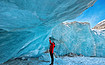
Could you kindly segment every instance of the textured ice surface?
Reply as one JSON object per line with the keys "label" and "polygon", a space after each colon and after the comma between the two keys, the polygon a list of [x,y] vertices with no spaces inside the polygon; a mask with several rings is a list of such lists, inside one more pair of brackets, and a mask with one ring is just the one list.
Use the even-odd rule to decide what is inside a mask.
{"label": "textured ice surface", "polygon": [[55,40],[53,41],[56,43],[55,47],[56,45],[55,50],[56,48],[55,52],[59,55],[63,55],[69,53],[81,54],[85,56],[92,56],[105,57],[105,30],[91,30],[90,27],[89,23],[83,22],[85,23],[81,22],[71,22],[69,23],[65,22],[61,24],[60,24],[54,28],[52,32],[52,36]]}
{"label": "textured ice surface", "polygon": [[47,48],[48,50],[48,35],[50,34],[50,30],[55,26],[60,23],[68,19],[72,19],[80,15],[83,11],[91,6],[96,1],[94,0],[60,0],[0,0],[0,63],[2,63],[8,60],[9,59],[20,56],[20,55],[33,56],[37,57],[41,55]]}
{"label": "textured ice surface", "polygon": [[93,34],[92,32],[96,46],[96,56],[103,57],[105,57],[105,30],[104,29],[102,30],[97,30],[93,29]]}
{"label": "textured ice surface", "polygon": [[[54,65],[105,65],[105,58],[101,58],[89,57],[69,57],[65,56],[65,57],[54,58]],[[0,65],[49,65],[51,63],[50,60],[50,55],[49,54],[45,54],[42,59],[34,58],[29,58],[26,60],[27,59],[23,60],[19,59],[11,60],[3,64]],[[46,57],[47,57],[47,58],[46,59]]]}
{"label": "textured ice surface", "polygon": [[57,44],[55,49],[58,49],[54,52],[56,52],[61,55],[63,54],[72,53],[81,54],[85,56],[94,56],[95,54],[94,50],[95,52],[95,42],[93,36],[92,36],[90,28],[89,23],[80,23],[78,22],[66,23],[67,22],[63,23],[55,27],[52,33],[52,37],[56,39],[55,42]]}

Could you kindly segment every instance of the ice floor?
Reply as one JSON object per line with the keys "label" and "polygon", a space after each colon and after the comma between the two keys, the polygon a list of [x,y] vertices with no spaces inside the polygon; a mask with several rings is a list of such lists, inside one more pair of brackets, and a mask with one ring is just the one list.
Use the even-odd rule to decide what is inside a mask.
{"label": "ice floor", "polygon": [[[105,58],[101,58],[91,57],[70,57],[64,56],[66,57],[61,57],[53,59],[56,61],[54,61],[54,65],[105,65]],[[19,59],[11,60],[7,62],[6,62],[3,64],[0,65],[49,65],[50,63],[50,61],[48,60],[40,60],[36,58],[30,58],[23,60]]]}

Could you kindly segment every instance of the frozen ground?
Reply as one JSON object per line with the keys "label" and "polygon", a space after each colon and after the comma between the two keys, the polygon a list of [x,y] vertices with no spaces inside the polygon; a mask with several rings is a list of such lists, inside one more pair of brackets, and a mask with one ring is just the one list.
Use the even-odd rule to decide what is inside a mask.
{"label": "frozen ground", "polygon": [[[55,58],[55,60],[54,65],[105,65],[105,58],[101,58],[91,57],[68,57],[67,56],[63,57]],[[3,64],[0,65],[49,65],[50,63],[50,61],[48,60],[40,60],[36,58],[30,58],[26,60],[14,59],[16,60],[11,60]]]}

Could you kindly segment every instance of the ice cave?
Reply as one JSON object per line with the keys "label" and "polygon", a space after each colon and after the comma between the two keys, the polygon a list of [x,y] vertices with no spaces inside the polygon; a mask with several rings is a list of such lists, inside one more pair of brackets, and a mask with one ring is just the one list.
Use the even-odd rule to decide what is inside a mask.
{"label": "ice cave", "polygon": [[49,49],[49,42],[48,38],[51,37],[53,37],[56,44],[55,50],[54,52],[59,56],[61,56],[70,53],[83,54],[83,55],[88,57],[92,56],[101,57],[105,57],[105,35],[105,30],[100,31],[91,29],[90,26],[90,24],[85,22],[75,22],[77,21],[71,22],[64,22],[64,21],[73,19],[77,17],[82,14],[82,12],[89,8],[89,7],[93,6],[96,1],[96,0],[54,0],[0,0],[0,64],[5,62],[11,59],[19,57],[40,57],[45,51]]}

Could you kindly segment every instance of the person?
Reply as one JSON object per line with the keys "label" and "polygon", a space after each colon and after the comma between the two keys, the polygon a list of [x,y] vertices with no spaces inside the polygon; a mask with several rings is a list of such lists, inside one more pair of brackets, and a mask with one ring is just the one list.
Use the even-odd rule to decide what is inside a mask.
{"label": "person", "polygon": [[55,44],[54,42],[51,42],[51,37],[49,37],[50,47],[50,51],[49,49],[51,60],[51,64],[49,65],[53,65],[54,59],[53,55]]}

